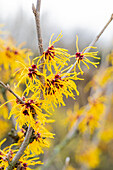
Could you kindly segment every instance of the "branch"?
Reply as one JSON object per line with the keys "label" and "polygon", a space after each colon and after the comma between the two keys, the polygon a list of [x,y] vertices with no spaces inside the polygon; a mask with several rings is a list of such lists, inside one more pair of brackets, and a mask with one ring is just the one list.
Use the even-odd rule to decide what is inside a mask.
{"label": "branch", "polygon": [[40,53],[41,56],[43,53],[43,45],[41,33],[40,20],[40,10],[41,0],[37,0],[36,9],[33,3],[32,6],[32,8],[35,18],[37,32],[38,40],[38,45]]}
{"label": "branch", "polygon": [[74,125],[68,133],[62,142],[55,147],[52,153],[52,154],[46,162],[45,161],[43,168],[42,166],[42,170],[44,170],[51,165],[51,164],[56,156],[57,155],[61,152],[70,141],[74,138],[77,133],[78,127],[82,120],[83,120],[84,116],[80,116],[77,121],[76,121]]}
{"label": "branch", "polygon": [[[29,127],[26,134],[25,138],[19,150],[13,159],[10,163],[6,170],[12,170],[15,165],[20,158],[23,154],[25,150],[29,143],[29,141],[33,130],[29,125]],[[9,85],[8,84],[6,85],[1,81],[0,80],[0,85],[2,85],[2,87],[3,87],[15,96],[20,102],[24,104],[25,102],[15,93],[13,93],[15,92],[11,90]]]}
{"label": "branch", "polygon": [[29,126],[24,140],[19,150],[13,159],[10,163],[6,170],[12,170],[14,166],[15,166],[17,162],[23,154],[25,150],[29,143],[30,138],[32,134],[33,129]]}
{"label": "branch", "polygon": [[[113,19],[113,13],[110,18],[104,27],[96,37],[89,45],[88,47],[90,48],[87,48],[84,52],[84,53],[88,52],[91,48],[92,45],[93,47],[103,33],[108,26],[111,22]],[[70,73],[74,68],[78,61],[77,59],[74,64],[72,66],[67,72],[68,73]],[[61,77],[63,78],[67,77],[65,76]]]}
{"label": "branch", "polygon": [[[44,50],[43,49],[43,43],[41,34],[40,19],[40,12],[41,0],[37,0],[36,9],[33,3],[32,6],[32,10],[34,14],[35,18],[37,32],[38,44],[39,50],[39,54],[42,55]],[[40,65],[41,64],[39,69],[41,73],[43,73],[44,67],[44,58],[42,57],[40,61]],[[39,78],[42,84],[44,84],[45,81],[43,76],[40,76]],[[43,99],[43,92],[41,92],[41,99]]]}
{"label": "branch", "polygon": [[15,96],[20,102],[24,104],[25,102],[12,90],[11,89],[8,83],[6,86],[2,81],[0,81],[0,85],[3,87]]}
{"label": "branch", "polygon": [[[40,21],[40,10],[41,0],[37,0],[37,2],[36,9],[33,3],[32,8],[35,18],[37,31],[38,41],[38,45],[40,53],[41,56],[43,53],[43,46],[41,34]],[[15,165],[20,158],[23,154],[25,150],[29,143],[29,140],[32,134],[33,129],[29,126],[29,127],[26,134],[25,138],[19,150],[13,159],[10,163],[6,170],[12,170]],[[20,101],[24,104],[25,102],[16,94],[10,89],[9,85],[5,85],[4,83],[0,81],[0,84],[11,93]],[[42,63],[44,63],[44,59],[42,58],[40,62],[41,66],[40,67],[40,72],[43,73],[44,64]],[[45,77],[41,76],[39,77],[42,84],[44,84],[44,78]],[[41,91],[41,99],[43,99],[43,94]]]}
{"label": "branch", "polygon": [[70,157],[66,157],[65,162],[65,164],[62,170],[67,170],[68,167],[70,162]]}

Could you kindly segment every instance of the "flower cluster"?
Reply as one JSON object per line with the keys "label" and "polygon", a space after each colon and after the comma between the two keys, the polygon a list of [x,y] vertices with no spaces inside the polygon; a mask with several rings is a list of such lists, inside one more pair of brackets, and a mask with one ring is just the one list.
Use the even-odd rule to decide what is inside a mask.
{"label": "flower cluster", "polygon": [[104,115],[103,112],[104,114],[105,107],[104,100],[105,102],[105,97],[103,96],[99,97],[98,97],[94,99],[94,97],[89,97],[88,101],[89,101],[88,105],[84,107],[80,108],[75,106],[74,112],[74,114],[71,110],[67,112],[68,114],[67,122],[68,120],[71,128],[72,127],[76,121],[80,118],[81,115],[84,115],[84,117],[83,121],[79,124],[78,128],[80,132],[85,133],[89,131],[90,134],[93,134],[96,130],[97,129],[101,126],[101,121]]}
{"label": "flower cluster", "polygon": [[67,61],[71,61],[69,59],[70,55],[68,54],[68,50],[60,48],[56,48],[55,49],[54,44],[60,40],[63,35],[62,34],[61,32],[58,37],[57,37],[55,41],[51,42],[53,41],[51,41],[54,34],[52,34],[52,35],[49,42],[49,46],[47,50],[43,52],[43,55],[35,58],[34,60],[37,60],[38,58],[37,65],[39,64],[41,59],[43,58],[45,62],[44,63],[45,67],[47,65],[48,70],[51,72],[53,72],[52,67],[54,67],[54,69],[57,73],[59,70],[59,66],[62,67],[65,65],[69,65],[67,63]]}
{"label": "flower cluster", "polygon": [[31,55],[32,54],[30,50],[24,48],[23,50],[22,47],[25,44],[20,44],[19,46],[13,45],[15,44],[13,40],[12,39],[6,40],[4,40],[0,38],[0,57],[1,55],[0,61],[0,65],[4,65],[3,66],[7,71],[9,68],[14,71],[14,68],[15,70],[17,66],[15,65],[15,61],[17,60],[21,62],[23,62],[27,55]]}
{"label": "flower cluster", "polygon": [[[37,158],[31,158],[32,156],[42,154],[45,147],[49,147],[50,144],[48,139],[55,137],[47,128],[48,123],[52,123],[53,121],[50,117],[52,113],[50,113],[50,109],[54,110],[54,105],[55,107],[65,105],[64,96],[67,98],[70,97],[74,99],[76,98],[76,95],[80,95],[77,88],[76,81],[84,80],[78,76],[84,73],[83,72],[80,66],[81,60],[89,69],[89,67],[85,62],[93,64],[96,68],[97,61],[96,63],[89,60],[87,57],[92,57],[98,59],[96,56],[98,52],[94,52],[88,53],[84,51],[90,47],[85,48],[82,52],[79,52],[78,45],[78,36],[76,41],[77,50],[76,54],[72,55],[68,54],[68,50],[60,48],[56,48],[54,44],[61,39],[62,35],[61,33],[55,41],[51,42],[53,35],[52,35],[50,40],[48,49],[44,51],[42,55],[35,58],[31,61],[30,57],[28,57],[29,64],[24,63],[24,60],[19,59],[17,63],[19,67],[14,74],[16,82],[15,88],[19,87],[22,83],[25,85],[24,90],[22,94],[22,98],[13,99],[13,105],[9,115],[9,119],[13,115],[16,120],[16,124],[15,128],[17,129],[17,125],[21,129],[16,135],[16,143],[12,146],[20,147],[26,136],[29,125],[33,129],[32,134],[30,138],[29,143],[24,153],[25,153],[16,164],[14,168],[15,169],[19,167],[21,169],[29,170],[29,165],[33,165],[41,162],[39,160],[37,163]],[[22,52],[19,47],[16,49],[12,46],[6,45],[3,55],[8,58],[10,64],[16,59],[17,61],[19,57],[25,58]],[[7,150],[4,150],[5,161],[0,162],[0,166],[5,169],[8,165],[8,161],[12,161],[11,159],[14,157],[18,150],[17,148],[14,152],[11,148]],[[88,114],[85,121],[79,128],[80,128],[82,132],[86,125],[94,129],[96,129],[94,125],[90,123],[93,120],[95,120],[95,112],[93,114],[92,110]],[[72,70],[73,65],[67,66],[73,56],[76,59],[76,65]],[[5,68],[10,66],[2,61],[1,62]],[[10,155],[6,162],[6,154]],[[79,72],[76,71],[76,66],[79,68]],[[43,72],[40,71],[40,67],[43,67]],[[1,160],[3,160],[2,153],[3,153],[1,150]],[[40,63],[43,57],[44,63]],[[43,78],[43,83],[40,78]],[[98,104],[95,106],[99,108]],[[94,46],[90,48],[95,48]],[[98,119],[97,115],[96,119]]]}
{"label": "flower cluster", "polygon": [[85,143],[86,144],[84,148],[84,145],[81,140],[81,148],[79,148],[77,149],[77,153],[75,157],[76,161],[77,161],[83,165],[87,167],[94,168],[98,166],[99,162],[100,150],[93,145]]}
{"label": "flower cluster", "polygon": [[[16,154],[18,150],[18,149],[13,150],[15,149],[13,149],[14,145],[16,146],[16,144],[11,144],[13,145],[11,145],[7,147],[2,150],[0,148],[0,170],[6,170],[7,166],[8,168],[9,162],[11,162],[14,157]],[[37,160],[40,158],[34,158],[34,155],[30,155],[30,157],[25,154],[18,160],[18,161],[13,168],[15,170],[19,169],[18,168],[22,170],[31,170],[31,168],[29,168],[29,166],[38,164],[42,164],[41,161]],[[2,145],[5,141],[7,139],[3,139],[5,140],[1,141],[0,145]]]}

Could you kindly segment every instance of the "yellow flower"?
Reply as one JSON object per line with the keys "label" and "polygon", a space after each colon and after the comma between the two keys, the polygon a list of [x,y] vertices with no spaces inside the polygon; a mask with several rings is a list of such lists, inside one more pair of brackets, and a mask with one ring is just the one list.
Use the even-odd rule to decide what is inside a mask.
{"label": "yellow flower", "polygon": [[[100,160],[99,159],[100,152],[98,148],[97,148],[93,145],[89,146],[91,145],[87,146],[85,144],[86,147],[85,148],[81,148],[79,152],[77,153],[75,157],[78,162],[82,164],[88,166],[86,167],[95,168],[99,165]],[[81,147],[83,146],[81,145],[80,145]]]}
{"label": "yellow flower", "polygon": [[[2,150],[0,148],[0,169],[1,169],[5,170],[8,166],[9,165],[8,161],[12,161],[12,160],[15,156],[18,151],[18,149],[16,149],[17,145],[18,144],[13,144],[7,147]],[[36,158],[35,156],[35,159],[33,154],[30,154],[26,155],[28,154],[23,154],[16,164],[13,168],[15,170],[19,169],[18,168],[18,167],[22,169],[31,170],[28,166],[33,165],[42,164],[38,157]],[[5,138],[4,140],[0,142],[0,147],[6,140]],[[15,146],[15,150],[14,148]]]}
{"label": "yellow flower", "polygon": [[[82,75],[83,73],[83,72],[81,68],[80,63],[81,62],[86,65],[86,66],[89,70],[89,67],[87,63],[91,64],[95,66],[97,69],[97,64],[99,64],[99,62],[93,62],[88,59],[88,57],[96,59],[100,59],[101,58],[97,57],[96,56],[98,52],[84,52],[89,48],[93,48],[94,49],[97,47],[90,46],[83,49],[82,52],[79,52],[78,43],[78,36],[75,37],[77,37],[76,44],[77,51],[74,56],[73,54],[70,58],[73,57],[76,59],[77,63],[76,65],[77,65]],[[76,66],[75,67],[76,69]]]}
{"label": "yellow flower", "polygon": [[33,154],[30,154],[28,155],[25,154],[23,155],[22,156],[16,164],[14,170],[17,170],[17,167],[22,168],[20,169],[31,170],[31,168],[29,168],[29,166],[41,164],[43,163],[40,161],[39,162],[39,157],[35,157],[35,159]]}
{"label": "yellow flower", "polygon": [[72,111],[71,109],[67,110],[67,113],[68,117],[66,119],[66,123],[67,121],[69,125],[69,129],[70,127],[71,129],[76,122],[81,116],[82,115],[84,115],[85,109],[84,107],[79,108],[79,104],[77,102],[74,106],[74,110]]}
{"label": "yellow flower", "polygon": [[106,58],[109,63],[109,65],[112,65],[113,67],[113,50]]}
{"label": "yellow flower", "polygon": [[3,68],[0,70],[0,80],[6,84],[10,81],[11,82],[13,78],[12,73],[12,71],[11,70],[7,70]]}
{"label": "yellow flower", "polygon": [[44,153],[43,149],[46,147],[49,147],[50,145],[49,141],[47,140],[50,138],[54,138],[53,136],[55,135],[50,132],[42,125],[40,124],[42,123],[38,122],[36,123],[36,127],[32,134],[31,138],[30,139],[30,143],[27,148],[26,151],[28,154],[31,153],[33,153],[37,155],[42,154]]}
{"label": "yellow flower", "polygon": [[11,124],[5,120],[4,120],[0,118],[0,139],[4,137],[11,127]]}
{"label": "yellow flower", "polygon": [[69,122],[69,127],[71,128],[76,122],[80,117],[82,115],[84,118],[83,119],[78,126],[79,131],[83,133],[87,132],[87,131],[91,134],[93,134],[96,129],[100,127],[100,122],[102,119],[104,115],[105,106],[104,104],[105,98],[104,96],[100,96],[102,97],[94,98],[96,99],[89,97],[88,102],[89,100],[89,104],[86,105],[86,106],[79,108],[79,105],[76,104],[74,108],[74,111],[70,110],[69,109],[67,113],[68,115],[67,121]]}
{"label": "yellow flower", "polygon": [[84,90],[87,91],[90,89],[88,88],[92,88],[91,87],[95,90],[96,90],[101,87],[101,88],[105,88],[105,87],[109,81],[113,81],[113,68],[111,65],[109,68],[108,66],[105,70],[105,68],[98,71],[97,74],[96,73],[90,82],[89,80],[89,82],[86,86]]}
{"label": "yellow flower", "polygon": [[[29,142],[29,144],[26,149],[25,153],[29,155],[31,153],[35,154],[33,155],[38,155],[44,153],[43,149],[45,149],[45,147],[49,147],[50,145],[49,140],[47,139],[54,138],[54,134],[52,134],[52,133],[48,131],[46,127],[47,123],[50,123],[54,121],[52,120],[47,121],[45,125],[43,124],[42,123],[39,119],[35,124],[35,128],[34,128],[31,136]],[[23,125],[23,128],[16,134],[18,135],[17,142],[16,140],[18,146],[20,147],[20,146],[25,138],[27,131],[28,127],[25,123],[25,125]]]}
{"label": "yellow flower", "polygon": [[108,125],[107,127],[106,124],[103,130],[103,132],[102,130],[99,134],[100,139],[105,142],[107,143],[112,140],[113,140],[113,127]]}
{"label": "yellow flower", "polygon": [[[0,167],[4,170],[8,167],[9,163],[8,164],[8,160],[11,161],[12,161],[13,158],[18,150],[16,149],[17,150],[12,150],[12,147],[16,145],[15,144],[11,144],[11,145],[7,147],[2,150],[0,149]],[[1,145],[7,140],[5,139],[0,142],[0,146],[1,148]]]}
{"label": "yellow flower", "polygon": [[105,97],[103,96],[101,97],[95,98],[95,99],[92,97],[93,98],[89,97],[88,101],[89,99],[89,106],[86,105],[86,110],[84,114],[85,114],[85,118],[83,120],[79,125],[79,127],[80,131],[84,133],[85,131],[90,130],[88,131],[92,134],[96,129],[97,128],[101,127],[100,126],[100,122],[102,119],[104,115],[105,106],[103,102],[104,100],[105,102]]}
{"label": "yellow flower", "polygon": [[44,76],[44,72],[43,74],[38,71],[39,70],[39,66],[41,65],[38,65],[34,64],[34,61],[31,62],[30,58],[28,57],[29,64],[25,64],[21,62],[19,62],[17,61],[19,65],[19,69],[13,74],[16,75],[16,82],[18,82],[16,85],[16,83],[14,84],[15,88],[20,87],[18,86],[22,83],[25,83],[26,87],[24,92],[23,93],[24,96],[25,92],[27,96],[31,90],[34,94],[35,90],[35,86],[39,86],[37,85],[41,83],[40,82],[39,78],[40,76]]}
{"label": "yellow flower", "polygon": [[27,55],[30,54],[28,55],[32,54],[29,50],[24,48],[22,49],[23,44],[21,44],[18,46],[16,46],[14,42],[10,39],[11,40],[4,40],[0,39],[0,57],[1,55],[0,60],[0,64],[3,64],[5,69],[8,70],[10,68],[11,70],[16,68],[16,66],[15,61],[17,60],[23,62]]}
{"label": "yellow flower", "polygon": [[51,73],[50,75],[45,77],[45,83],[43,87],[41,87],[43,91],[45,102],[46,104],[46,102],[50,105],[52,106],[53,103],[57,108],[57,103],[60,106],[65,104],[63,100],[63,97],[65,94],[66,98],[71,97],[74,99],[75,99],[75,96],[73,92],[74,90],[78,96],[79,94],[79,93],[77,89],[77,87],[74,81],[76,80],[80,80],[81,79],[77,77],[77,74],[69,73],[65,73],[63,69],[61,72],[55,74]]}
{"label": "yellow flower", "polygon": [[50,116],[48,114],[44,114],[42,113],[42,109],[49,113],[47,110],[47,105],[40,100],[39,99],[35,100],[32,99],[34,98],[26,99],[24,98],[26,97],[22,97],[22,99],[25,103],[23,104],[17,99],[11,110],[9,118],[10,118],[13,114],[16,119],[17,124],[15,125],[19,124],[19,127],[22,128],[22,126],[26,124],[28,127],[29,125],[29,123],[34,130],[36,127],[36,122],[39,121],[40,121],[42,125],[46,125],[44,124],[49,121],[46,119]]}
{"label": "yellow flower", "polygon": [[52,42],[53,41],[51,41],[54,34],[52,34],[52,35],[49,42],[49,46],[47,50],[43,52],[43,55],[35,58],[34,60],[38,59],[37,65],[38,64],[39,64],[41,59],[44,58],[44,64],[47,65],[48,70],[51,72],[52,72],[52,67],[54,67],[55,71],[59,72],[58,71],[58,67],[59,69],[58,65],[59,66],[63,67],[63,66],[68,64],[65,62],[69,61],[69,56],[71,56],[67,53],[68,51],[68,50],[60,48],[56,48],[55,49],[54,44],[60,40],[63,35],[60,33],[56,40]]}
{"label": "yellow flower", "polygon": [[106,84],[110,82],[108,81],[113,81],[113,66],[111,67],[106,68],[103,72],[103,74],[101,74],[101,78],[99,75],[99,79],[100,79],[99,83],[101,87],[105,87]]}

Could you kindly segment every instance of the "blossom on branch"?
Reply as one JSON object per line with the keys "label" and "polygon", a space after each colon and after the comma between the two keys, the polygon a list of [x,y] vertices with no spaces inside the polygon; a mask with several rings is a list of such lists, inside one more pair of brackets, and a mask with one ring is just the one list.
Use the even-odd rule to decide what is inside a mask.
{"label": "blossom on branch", "polygon": [[[48,122],[47,118],[51,117],[50,116],[48,111],[47,105],[44,104],[46,103],[42,103],[42,101],[37,98],[37,100],[32,98],[25,99],[27,98],[23,97],[22,98],[23,102],[24,100],[24,104],[19,101],[18,102],[18,98],[12,108],[11,113],[10,111],[9,119],[13,114],[16,119],[16,123],[17,121],[16,125],[16,127],[18,123],[21,130],[22,126],[26,124],[27,126],[31,125],[31,126],[35,131],[36,126],[36,122],[41,122],[41,125],[46,125],[44,124]],[[46,111],[44,112],[48,112],[49,114],[44,114],[42,111],[42,109]]]}
{"label": "blossom on branch", "polygon": [[101,59],[98,57],[96,57],[98,52],[84,52],[87,51],[88,48],[91,49],[89,48],[94,49],[97,47],[89,46],[87,47],[82,50],[82,52],[79,51],[78,44],[78,36],[75,37],[77,37],[76,41],[76,45],[77,51],[74,55],[70,56],[70,58],[74,57],[76,59],[77,63],[75,66],[75,70],[77,65],[82,75],[83,73],[83,72],[81,68],[80,63],[81,61],[85,66],[86,64],[86,66],[89,70],[89,67],[87,63],[91,64],[95,66],[97,69],[97,64],[99,64],[99,62],[94,62],[88,59],[88,58]]}
{"label": "blossom on branch", "polygon": [[66,70],[63,70],[55,74],[51,73],[50,75],[45,77],[45,83],[42,89],[44,95],[45,103],[47,102],[48,105],[53,106],[50,104],[54,104],[57,108],[57,103],[60,107],[62,105],[60,104],[65,105],[63,97],[66,96],[66,98],[71,97],[74,99],[75,99],[75,97],[74,90],[78,96],[79,94],[79,93],[77,89],[77,87],[75,83],[76,80],[81,80],[81,79],[77,77],[77,72],[76,74],[74,73],[69,73],[63,72]]}
{"label": "blossom on branch", "polygon": [[62,48],[58,48],[54,47],[54,44],[60,40],[63,35],[60,33],[58,37],[57,37],[55,41],[51,42],[53,41],[51,41],[54,34],[52,34],[52,35],[49,42],[49,46],[47,50],[43,52],[43,55],[35,58],[34,60],[38,59],[37,64],[38,66],[39,64],[41,59],[44,58],[44,63],[45,67],[47,64],[47,68],[51,73],[52,71],[52,67],[54,68],[57,73],[60,65],[60,67],[63,67],[64,65],[68,65],[67,62],[68,61],[70,61],[69,58],[70,55],[68,53],[67,54],[68,50]]}
{"label": "blossom on branch", "polygon": [[[6,170],[6,168],[7,168],[9,164],[15,156],[18,151],[18,149],[16,149],[17,145],[18,144],[11,144],[11,145],[7,147],[2,150],[0,148],[0,169],[2,170]],[[33,165],[42,164],[40,160],[39,162],[39,157],[36,158],[35,159],[33,154],[28,154],[30,155],[23,154],[22,156],[14,166],[13,169],[16,170],[19,168],[19,169],[24,170],[22,169],[26,170],[30,170],[32,169],[27,166]],[[7,140],[5,139],[0,142],[0,146]],[[15,146],[15,150],[14,148]]]}
{"label": "blossom on branch", "polygon": [[27,96],[31,90],[34,93],[35,86],[39,84],[40,82],[39,78],[40,76],[44,76],[44,72],[43,75],[40,71],[39,73],[39,66],[41,65],[38,65],[34,64],[34,61],[31,62],[30,58],[28,57],[29,64],[25,64],[21,62],[17,61],[18,63],[20,68],[14,73],[16,80],[17,83],[14,84],[15,88],[19,87],[21,83],[24,83],[26,86],[25,91],[23,93],[24,96],[25,92]]}

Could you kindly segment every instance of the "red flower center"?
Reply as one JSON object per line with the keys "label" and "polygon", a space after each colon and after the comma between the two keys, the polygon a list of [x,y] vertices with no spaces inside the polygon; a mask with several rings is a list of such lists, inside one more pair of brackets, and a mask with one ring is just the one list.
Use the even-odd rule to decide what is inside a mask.
{"label": "red flower center", "polygon": [[[54,59],[55,54],[54,50],[54,46],[50,46],[52,47],[48,47],[48,49],[45,53],[45,59],[47,59],[47,57],[50,61],[53,57]],[[50,58],[48,58],[48,57],[49,57]]]}
{"label": "red flower center", "polygon": [[[56,74],[53,79],[49,80],[48,78],[47,81],[47,85],[48,87],[46,89],[48,93],[46,94],[51,94],[49,95],[54,94],[55,94],[56,90],[55,91],[54,87],[58,89],[63,87],[63,86],[62,82],[60,82],[64,80],[61,79],[61,76],[58,74]],[[53,85],[53,88],[50,86]],[[62,80],[60,81],[58,80]]]}
{"label": "red flower center", "polygon": [[36,75],[37,71],[36,72],[37,66],[35,64],[30,67],[29,68],[28,76],[31,78],[33,78],[34,75]]}
{"label": "red flower center", "polygon": [[82,60],[84,56],[85,55],[81,55],[84,53],[80,52],[78,52],[75,54],[76,58],[79,58],[79,60]]}

